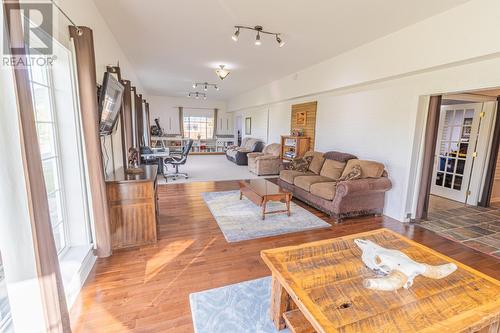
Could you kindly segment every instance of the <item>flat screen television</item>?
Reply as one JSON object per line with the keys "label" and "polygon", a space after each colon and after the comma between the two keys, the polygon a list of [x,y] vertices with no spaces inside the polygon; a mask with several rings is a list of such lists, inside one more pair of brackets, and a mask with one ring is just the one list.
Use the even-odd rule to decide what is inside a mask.
{"label": "flat screen television", "polygon": [[124,87],[111,73],[107,72],[104,75],[103,83],[98,93],[99,97],[100,130],[100,135],[110,135],[112,132],[118,117],[122,102],[122,98],[124,90]]}

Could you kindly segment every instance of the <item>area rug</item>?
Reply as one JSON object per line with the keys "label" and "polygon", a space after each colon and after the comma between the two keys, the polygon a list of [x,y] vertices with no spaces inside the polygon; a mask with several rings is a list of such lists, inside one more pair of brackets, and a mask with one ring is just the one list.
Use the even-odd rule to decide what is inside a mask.
{"label": "area rug", "polygon": [[[196,333],[270,333],[278,332],[275,327],[269,316],[269,311],[271,288],[271,276],[259,279],[253,280],[195,293],[190,294],[190,303],[194,329]],[[286,329],[279,332],[290,332]]]}
{"label": "area rug", "polygon": [[[284,213],[266,215],[265,221],[261,219],[261,209],[256,205],[244,197],[239,201],[239,191],[226,191],[224,192],[211,192],[201,193],[204,199],[211,212],[228,242],[235,242],[278,235],[303,231],[321,228],[327,228],[332,226],[293,202],[291,204],[291,216],[289,217]],[[269,202],[267,205],[269,211],[283,209],[284,204],[279,202]]]}

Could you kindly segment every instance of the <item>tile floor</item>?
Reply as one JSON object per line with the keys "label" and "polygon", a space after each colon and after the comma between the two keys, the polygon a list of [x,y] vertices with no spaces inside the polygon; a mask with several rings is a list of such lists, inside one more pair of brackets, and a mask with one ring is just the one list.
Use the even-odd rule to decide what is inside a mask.
{"label": "tile floor", "polygon": [[500,258],[500,207],[492,207],[488,208],[468,206],[469,207],[463,207],[437,211],[429,213],[427,220],[417,221],[417,224],[427,229],[431,230],[444,237],[461,243],[484,253]]}

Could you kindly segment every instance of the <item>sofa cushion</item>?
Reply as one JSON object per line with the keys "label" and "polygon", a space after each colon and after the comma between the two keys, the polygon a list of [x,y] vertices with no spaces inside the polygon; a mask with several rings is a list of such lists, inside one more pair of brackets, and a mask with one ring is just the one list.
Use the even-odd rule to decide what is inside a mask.
{"label": "sofa cushion", "polygon": [[346,163],[345,162],[341,162],[334,160],[326,159],[324,162],[320,172],[320,175],[326,177],[336,180],[339,179],[346,165]]}
{"label": "sofa cushion", "polygon": [[336,190],[337,182],[322,182],[320,183],[316,183],[310,186],[310,193],[326,200],[333,200],[335,196]]}
{"label": "sofa cushion", "polygon": [[262,152],[266,154],[272,155],[279,156],[281,151],[281,145],[277,143],[273,143],[266,146],[265,147]]}
{"label": "sofa cushion", "polygon": [[306,175],[304,176],[299,176],[295,177],[294,181],[294,185],[304,190],[309,192],[312,184],[324,182],[329,182],[333,181],[329,178],[318,175]]}
{"label": "sofa cushion", "polygon": [[361,179],[362,172],[361,169],[360,165],[356,165],[358,164],[354,165],[350,173],[348,173],[342,176],[338,181],[347,181],[352,180]]}
{"label": "sofa cushion", "polygon": [[251,138],[247,140],[243,146],[242,144],[242,148],[247,149],[245,150],[251,151],[252,147],[260,140]]}
{"label": "sofa cushion", "polygon": [[320,172],[324,162],[325,161],[324,154],[319,152],[314,152],[313,154],[313,158],[310,164],[309,165],[309,170],[314,173],[319,175]]}
{"label": "sofa cushion", "polygon": [[238,152],[237,150],[228,150],[227,152],[226,150],[226,155],[229,156],[233,158],[235,158],[235,157]]}
{"label": "sofa cushion", "polygon": [[309,168],[309,166],[313,158],[312,156],[303,156],[305,157],[298,158],[294,158],[291,162],[286,165],[287,170],[294,170],[302,172],[307,172]]}
{"label": "sofa cushion", "polygon": [[302,172],[295,170],[281,170],[279,176],[280,179],[288,183],[293,184],[294,184],[294,179],[299,176],[304,176],[308,174],[313,174],[309,172]]}
{"label": "sofa cushion", "polygon": [[346,166],[343,172],[341,178],[352,172],[355,165],[359,165],[361,169],[361,178],[376,178],[381,177],[384,172],[384,165],[380,163],[373,161],[361,160],[353,159],[348,161]]}
{"label": "sofa cushion", "polygon": [[335,160],[341,162],[346,162],[349,160],[353,159],[357,159],[357,157],[351,154],[335,151],[329,151],[331,152],[326,152],[324,155],[325,158],[331,160]]}

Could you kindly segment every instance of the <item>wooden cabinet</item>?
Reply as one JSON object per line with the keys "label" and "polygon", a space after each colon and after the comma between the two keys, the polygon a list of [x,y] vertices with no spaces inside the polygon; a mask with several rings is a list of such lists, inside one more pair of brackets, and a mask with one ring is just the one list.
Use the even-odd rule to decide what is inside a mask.
{"label": "wooden cabinet", "polygon": [[106,179],[106,191],[109,209],[110,219],[110,228],[112,244],[112,249],[117,249],[143,245],[157,242],[157,218],[158,214],[157,195],[157,185],[156,181],[157,169],[157,165],[145,165],[140,167],[144,169],[143,174],[126,174],[123,168],[120,169]]}
{"label": "wooden cabinet", "polygon": [[300,136],[281,136],[281,152],[280,157],[285,160],[292,160],[293,158],[302,157],[306,152],[310,150],[310,137]]}

